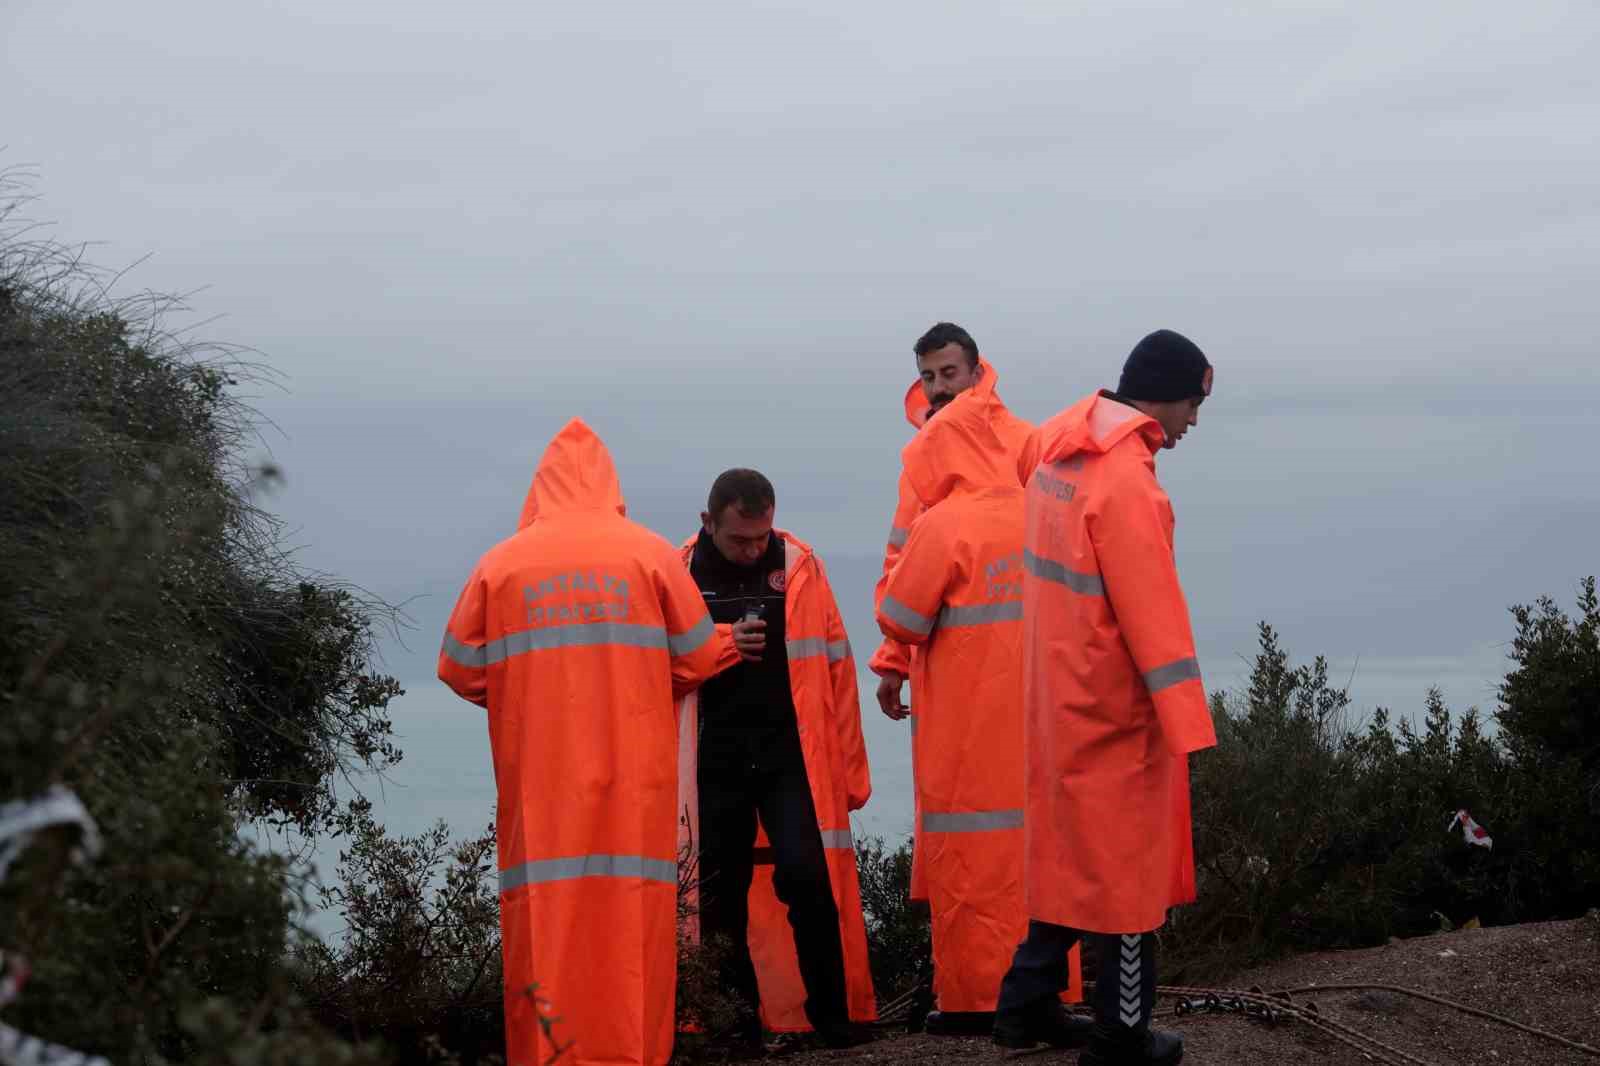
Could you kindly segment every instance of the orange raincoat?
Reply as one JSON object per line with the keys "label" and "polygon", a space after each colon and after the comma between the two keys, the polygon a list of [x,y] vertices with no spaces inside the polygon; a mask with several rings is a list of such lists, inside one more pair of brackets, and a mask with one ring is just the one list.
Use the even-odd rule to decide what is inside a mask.
{"label": "orange raincoat", "polygon": [[[877,1020],[877,1004],[870,970],[857,864],[848,815],[866,804],[871,792],[870,773],[861,725],[855,664],[841,616],[821,561],[804,541],[781,529],[773,530],[785,542],[785,635],[790,684],[806,771],[823,841],[840,927],[849,1018],[858,1024]],[[757,862],[750,892],[747,939],[758,982],[763,1027],[772,1032],[803,1032],[812,1029],[804,1012],[805,994],[785,905],[776,898],[772,864]],[[697,782],[698,693],[690,693],[682,702],[679,718],[679,819],[685,845],[699,840]],[[687,574],[695,540],[691,538],[680,548],[681,566]],[[764,831],[758,835],[757,848],[769,847]]]}
{"label": "orange raincoat", "polygon": [[[888,580],[876,615],[886,638],[920,648],[912,664],[912,684],[920,694],[913,735],[924,876],[931,907],[937,1005],[944,1012],[994,1012],[1000,985],[1029,923],[1023,887],[1024,747],[1022,699],[1022,559],[1026,498],[1016,479],[1016,456],[994,427],[1007,422],[1005,408],[992,390],[958,395],[903,451],[904,472],[928,510],[913,522],[907,541]],[[1070,956],[1069,1002],[1082,998],[1077,949]]]}
{"label": "orange raincoat", "polygon": [[449,620],[438,662],[439,677],[463,698],[486,707],[498,794],[496,814],[508,1057],[511,1066],[543,1066],[558,1045],[570,1045],[562,1061],[581,1066],[661,1066],[672,1054],[675,1010],[677,857],[676,699],[739,660],[727,626],[714,626],[697,589],[666,541],[627,519],[615,469],[604,444],[584,423],[573,419],[556,435],[538,464],[516,534],[488,551],[471,574]]}
{"label": "orange raincoat", "polygon": [[1216,744],[1173,550],[1174,512],[1155,475],[1155,455],[1165,438],[1157,421],[1105,394],[1095,394],[1044,423],[1019,464],[1027,495],[1024,603],[1024,700],[1027,717],[1027,891],[1030,917],[1084,931],[1117,934],[1144,933],[1163,925],[1168,907],[1195,899],[1187,754]]}
{"label": "orange raincoat", "polygon": [[[889,576],[907,540],[911,525],[927,506],[918,495],[903,468],[897,486],[897,501],[886,546],[881,574],[875,589],[874,607],[880,607]],[[1010,454],[1019,454],[1034,429],[1031,424],[1013,415],[1001,404],[997,393],[998,373],[988,361],[980,358],[982,377],[969,391],[994,398],[997,402],[993,428]],[[925,696],[913,676],[911,646],[886,636],[870,660],[869,669],[879,676],[894,673],[913,678],[910,707],[913,729],[918,705]],[[903,404],[906,421],[919,432],[930,420],[930,409],[920,380],[912,383],[905,393]],[[916,843],[920,816],[920,807],[914,815],[913,842],[913,864],[909,897],[915,900],[927,899],[927,894],[920,850]],[[913,774],[916,775],[916,750],[913,746]]]}

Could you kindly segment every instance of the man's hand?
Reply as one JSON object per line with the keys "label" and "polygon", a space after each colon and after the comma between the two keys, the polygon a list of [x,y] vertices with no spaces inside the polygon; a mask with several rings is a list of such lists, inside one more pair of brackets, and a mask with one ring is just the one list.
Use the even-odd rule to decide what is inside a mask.
{"label": "man's hand", "polygon": [[766,644],[765,630],[767,622],[757,619],[743,621],[733,624],[732,633],[736,649],[744,661],[755,662],[761,661]]}
{"label": "man's hand", "polygon": [[882,712],[892,720],[902,720],[908,716],[910,710],[901,701],[900,695],[902,687],[906,679],[905,675],[893,672],[881,676],[877,691],[877,698]]}

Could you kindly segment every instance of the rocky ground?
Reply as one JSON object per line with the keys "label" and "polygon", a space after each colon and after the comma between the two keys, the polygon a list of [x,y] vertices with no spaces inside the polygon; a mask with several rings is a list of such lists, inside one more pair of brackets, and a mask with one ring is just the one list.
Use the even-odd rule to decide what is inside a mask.
{"label": "rocky ground", "polygon": [[[1228,984],[1236,989],[1311,989],[1293,996],[1294,1003],[1315,1002],[1320,1015],[1360,1031],[1431,1066],[1505,1066],[1509,1064],[1600,1066],[1600,917],[1579,920],[1452,932],[1400,941],[1381,948],[1302,955],[1247,973]],[[1190,1066],[1255,1063],[1354,1066],[1380,1061],[1294,1020],[1270,1024],[1233,1014],[1173,1014],[1174,1000],[1168,996],[1158,1005],[1159,1025],[1183,1032]],[[984,1039],[910,1035],[882,1029],[878,1040],[847,1052],[803,1051],[785,1057],[785,1066],[822,1066],[823,1061],[858,1060],[850,1066],[934,1066],[946,1062],[977,1063],[1019,1059],[1017,1066],[1075,1063],[1077,1051],[1003,1052]],[[1327,986],[1343,984],[1390,985],[1424,992],[1543,1029],[1595,1049],[1584,1052],[1443,1006],[1387,991],[1334,991]],[[1386,1052],[1391,1061],[1415,1062]]]}

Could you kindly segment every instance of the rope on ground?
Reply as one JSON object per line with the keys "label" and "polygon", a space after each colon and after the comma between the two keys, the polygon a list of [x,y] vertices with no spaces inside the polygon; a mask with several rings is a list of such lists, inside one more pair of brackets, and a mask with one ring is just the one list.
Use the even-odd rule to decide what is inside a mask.
{"label": "rope on ground", "polygon": [[[1282,1015],[1321,1032],[1389,1066],[1431,1066],[1426,1060],[1321,1014],[1314,1001],[1301,1005],[1292,1002],[1291,997],[1331,992],[1380,991],[1411,997],[1491,1021],[1599,1059],[1600,1049],[1511,1018],[1419,990],[1388,984],[1329,984],[1279,990],[1268,994],[1258,987],[1245,990],[1160,985],[1158,994],[1178,998],[1181,1003],[1224,1004],[1240,1013],[1269,1021]],[[924,990],[922,981],[879,1009],[880,1026],[903,1021],[918,993]],[[1160,1014],[1179,1013],[1175,1008],[1164,1008]],[[1092,980],[1084,985],[1086,992],[1094,987]]]}
{"label": "rope on ground", "polygon": [[1285,990],[1282,995],[1306,995],[1318,992],[1341,991],[1381,991],[1410,996],[1501,1024],[1561,1045],[1593,1057],[1600,1057],[1600,1049],[1590,1044],[1576,1042],[1549,1031],[1520,1022],[1514,1019],[1417,990],[1400,986],[1377,984],[1330,984]]}

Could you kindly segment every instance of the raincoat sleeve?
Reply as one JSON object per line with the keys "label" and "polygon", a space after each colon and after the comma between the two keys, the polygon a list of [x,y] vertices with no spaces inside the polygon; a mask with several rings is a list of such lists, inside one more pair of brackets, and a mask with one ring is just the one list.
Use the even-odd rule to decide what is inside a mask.
{"label": "raincoat sleeve", "polygon": [[1173,517],[1170,502],[1150,471],[1142,468],[1114,481],[1095,512],[1087,516],[1090,537],[1117,626],[1153,700],[1167,749],[1176,756],[1216,745],[1216,738],[1200,674],[1186,602],[1177,575],[1172,542]]}
{"label": "raincoat sleeve", "polygon": [[871,796],[870,770],[862,728],[855,662],[840,611],[820,559],[817,563],[820,593],[825,597],[827,655],[833,698],[831,702],[836,738],[844,775],[848,810],[854,811],[863,807]]}
{"label": "raincoat sleeve", "polygon": [[[897,487],[897,503],[886,548],[881,576],[876,586],[874,600],[875,608],[880,605],[891,573],[909,537],[910,528],[923,509],[922,504],[911,485],[910,481],[902,468]],[[910,655],[908,646],[892,638],[886,638],[869,661],[869,668],[876,674],[896,673],[906,677],[910,674]]]}
{"label": "raincoat sleeve", "polygon": [[877,622],[887,639],[904,645],[925,644],[932,632],[953,575],[953,546],[937,510],[914,522],[907,542],[892,571],[883,583],[883,593],[877,607]]}
{"label": "raincoat sleeve", "polygon": [[1020,484],[1026,488],[1039,464],[1041,451],[1041,437],[1040,430],[1035,428],[1026,438],[1018,454],[1017,470]]}
{"label": "raincoat sleeve", "polygon": [[437,676],[460,697],[487,708],[486,613],[487,592],[480,566],[473,571],[459,597],[447,624],[438,658]]}
{"label": "raincoat sleeve", "polygon": [[733,642],[731,625],[713,623],[698,588],[676,554],[667,548],[656,566],[656,586],[667,634],[674,701],[680,699],[712,677],[738,662],[739,656]]}

